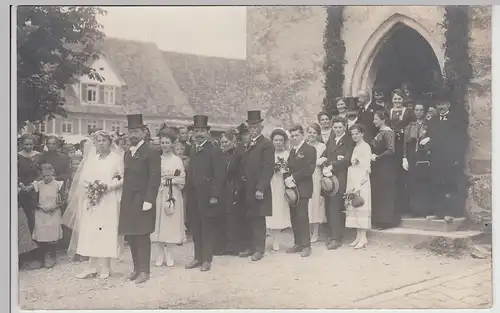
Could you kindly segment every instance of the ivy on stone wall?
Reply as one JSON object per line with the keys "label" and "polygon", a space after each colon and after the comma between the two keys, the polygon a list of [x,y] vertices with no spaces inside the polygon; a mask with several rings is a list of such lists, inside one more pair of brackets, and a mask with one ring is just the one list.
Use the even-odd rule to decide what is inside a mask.
{"label": "ivy on stone wall", "polygon": [[[466,156],[469,140],[467,131],[468,129],[468,112],[467,103],[468,89],[472,76],[472,68],[469,53],[469,43],[470,39],[469,32],[469,21],[468,6],[446,6],[445,11],[443,27],[445,28],[445,58],[444,71],[445,93],[451,103],[451,109],[460,121],[460,128],[456,130],[456,135],[460,137],[462,144],[461,151],[464,158],[460,165],[460,170],[462,173],[465,169]],[[464,184],[459,184],[465,187],[465,174],[464,177]],[[462,190],[461,193],[466,193],[466,190]]]}
{"label": "ivy on stone wall", "polygon": [[324,40],[325,58],[323,68],[325,75],[324,87],[326,92],[323,102],[323,109],[333,116],[336,111],[336,107],[335,98],[342,96],[344,77],[345,51],[345,45],[340,34],[343,28],[344,17],[343,16],[344,6],[327,6],[326,11],[327,15],[326,20],[326,25],[324,35]]}

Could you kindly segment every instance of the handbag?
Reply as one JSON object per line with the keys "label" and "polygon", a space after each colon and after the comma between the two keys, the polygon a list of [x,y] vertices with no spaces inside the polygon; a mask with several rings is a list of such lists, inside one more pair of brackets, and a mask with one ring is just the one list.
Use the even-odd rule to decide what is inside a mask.
{"label": "handbag", "polygon": [[354,208],[358,208],[364,205],[365,202],[363,198],[360,196],[360,192],[358,190],[355,194],[354,192],[352,199],[351,197],[351,204]]}
{"label": "handbag", "polygon": [[[173,215],[175,212],[175,199],[173,196],[173,187],[172,178],[168,179],[167,178],[165,185],[169,188],[168,193],[168,197],[166,201],[166,203],[164,207],[165,213],[168,215]],[[177,170],[174,172],[174,176],[179,176],[181,171]]]}

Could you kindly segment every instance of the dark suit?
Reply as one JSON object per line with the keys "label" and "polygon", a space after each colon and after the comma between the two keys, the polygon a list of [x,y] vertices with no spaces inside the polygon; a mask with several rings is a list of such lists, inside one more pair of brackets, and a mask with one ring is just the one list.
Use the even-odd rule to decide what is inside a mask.
{"label": "dark suit", "polygon": [[322,165],[325,167],[332,165],[333,173],[337,178],[339,182],[339,191],[334,195],[329,197],[325,197],[326,203],[326,212],[327,222],[330,230],[329,237],[329,241],[333,240],[340,241],[342,237],[345,226],[345,215],[343,212],[345,209],[343,198],[343,196],[346,191],[348,169],[351,164],[351,158],[354,147],[354,143],[351,137],[347,133],[342,136],[337,145],[334,132],[332,133],[326,149],[321,156],[327,158],[327,161]]}
{"label": "dark suit", "polygon": [[430,151],[430,177],[433,193],[433,203],[436,215],[440,217],[448,216],[459,217],[464,217],[464,201],[462,193],[464,192],[461,184],[464,180],[463,175],[462,168],[465,150],[464,147],[465,134],[460,135],[462,128],[456,116],[451,111],[446,115],[446,120],[441,120],[439,115],[431,119],[428,126],[428,134],[431,139],[429,143]]}
{"label": "dark suit", "polygon": [[313,192],[313,182],[312,178],[316,165],[317,156],[315,148],[304,142],[298,150],[292,149],[288,159],[288,164],[289,172],[285,177],[293,176],[293,179],[298,189],[300,198],[297,207],[290,207],[290,214],[292,227],[294,235],[294,244],[303,248],[310,247],[310,233],[308,211],[308,205]]}
{"label": "dark suit", "polygon": [[385,108],[373,102],[368,105],[367,109],[364,106],[359,109],[358,116],[358,123],[362,124],[365,128],[365,132],[364,137],[365,142],[370,143],[375,136],[378,132],[378,129],[375,127],[373,122],[374,118],[375,112],[381,110],[385,110]]}
{"label": "dark suit", "polygon": [[[272,216],[272,198],[270,182],[274,172],[274,147],[272,141],[261,135],[246,147],[245,151],[241,156],[242,189],[245,205],[246,222],[248,243],[246,244],[247,248],[253,252],[265,253],[266,225],[265,216]],[[264,195],[262,200],[256,200],[256,191],[261,191]]]}
{"label": "dark suit", "polygon": [[[156,212],[155,204],[157,195],[161,180],[161,162],[160,155],[157,150],[153,149],[148,143],[144,142],[137,150],[133,157],[130,150],[125,153],[124,158],[124,167],[123,188],[120,209],[118,233],[124,235],[129,243],[134,265],[134,272],[150,274],[150,267],[151,247],[150,234],[154,232]],[[143,202],[148,202],[152,204],[152,209],[143,212]]]}
{"label": "dark suit", "polygon": [[[199,151],[194,145],[191,151],[190,162],[190,168],[188,173],[186,185],[187,201],[186,206],[195,248],[195,252],[194,259],[202,262],[211,262],[213,257],[216,229],[216,220],[218,215],[222,212],[223,206],[221,194],[226,176],[222,152],[209,141],[206,141]],[[219,201],[216,205],[209,202],[212,197],[217,198]]]}

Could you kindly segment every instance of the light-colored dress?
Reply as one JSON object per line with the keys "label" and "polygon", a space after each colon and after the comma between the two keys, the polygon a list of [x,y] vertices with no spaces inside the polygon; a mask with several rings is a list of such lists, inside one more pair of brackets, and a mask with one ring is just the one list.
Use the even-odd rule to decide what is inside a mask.
{"label": "light-colored dress", "polygon": [[[118,224],[121,194],[121,188],[107,192],[96,206],[90,206],[87,199],[84,200],[84,207],[80,209],[79,224],[79,230],[77,246],[77,253],[82,256],[119,258],[123,241],[123,237],[118,235]],[[85,165],[86,169],[82,173],[81,181],[84,183],[99,180],[103,183],[109,186],[116,183],[118,175],[123,179],[123,173],[124,169],[123,158],[118,152],[112,152],[101,160],[98,155],[89,155],[88,164]]]}
{"label": "light-colored dress", "polygon": [[367,229],[371,228],[371,190],[370,179],[371,157],[372,154],[370,145],[364,141],[357,144],[354,148],[351,160],[352,165],[348,169],[347,186],[346,191],[348,192],[353,189],[360,190],[360,195],[364,200],[364,205],[355,209],[352,205],[346,205],[346,227],[351,228],[356,228]]}
{"label": "light-colored dress", "polygon": [[[186,177],[184,165],[182,159],[174,154],[162,155],[161,160],[161,183],[156,202],[156,224],[154,233],[151,234],[151,242],[157,242],[179,244],[185,242],[185,219],[184,200],[182,194],[182,190],[184,186]],[[180,174],[172,179],[172,195],[175,200],[173,214],[167,214],[167,201],[169,197],[169,187],[165,185],[167,176],[173,176],[176,170],[180,171]]]}
{"label": "light-colored dress", "polygon": [[[35,225],[32,236],[33,240],[40,242],[55,242],[62,238],[61,215],[61,209],[59,208],[52,212],[45,212],[37,208],[35,211]],[[34,191],[38,193],[38,206],[45,208],[56,208],[59,192],[64,183],[53,179],[50,183],[46,183],[42,180],[33,182]]]}
{"label": "light-colored dress", "polygon": [[[289,205],[285,198],[285,188],[283,174],[280,170],[280,172],[275,172],[271,179],[270,186],[271,184],[272,200],[272,216],[266,216],[266,225],[268,229],[273,230],[280,230],[285,229],[291,227],[290,212]],[[275,162],[277,162],[279,157],[287,161],[289,156],[289,151],[286,150],[282,152],[275,153]]]}
{"label": "light-colored dress", "polygon": [[[308,209],[309,215],[309,223],[326,223],[325,206],[325,200],[321,193],[321,185],[322,171],[320,166],[316,166],[315,170],[312,177],[313,179],[313,193],[311,198],[309,201],[309,205]],[[326,148],[326,144],[319,142],[312,146],[316,149],[317,155],[317,162],[321,156]]]}

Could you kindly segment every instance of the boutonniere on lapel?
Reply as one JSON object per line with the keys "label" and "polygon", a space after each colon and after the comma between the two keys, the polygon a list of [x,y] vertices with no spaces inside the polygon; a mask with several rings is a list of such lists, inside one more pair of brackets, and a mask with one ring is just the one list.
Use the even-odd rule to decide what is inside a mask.
{"label": "boutonniere on lapel", "polygon": [[203,150],[203,146],[196,146],[196,153],[199,153]]}
{"label": "boutonniere on lapel", "polygon": [[338,155],[337,158],[338,161],[340,161],[344,159],[345,157],[341,155]]}
{"label": "boutonniere on lapel", "polygon": [[302,152],[298,152],[296,155],[297,160],[298,159],[300,159],[304,158],[304,154]]}

